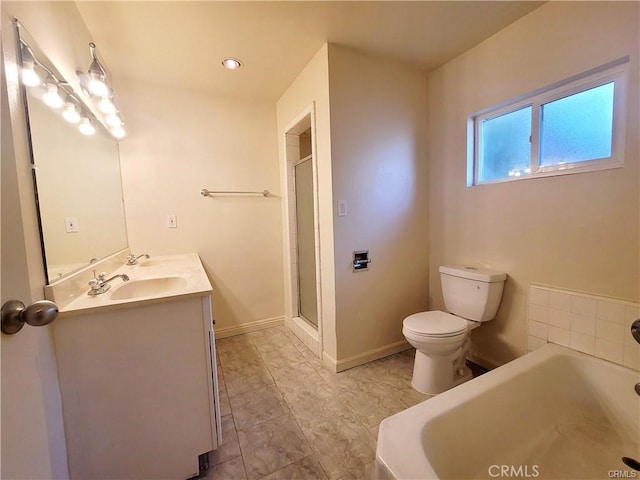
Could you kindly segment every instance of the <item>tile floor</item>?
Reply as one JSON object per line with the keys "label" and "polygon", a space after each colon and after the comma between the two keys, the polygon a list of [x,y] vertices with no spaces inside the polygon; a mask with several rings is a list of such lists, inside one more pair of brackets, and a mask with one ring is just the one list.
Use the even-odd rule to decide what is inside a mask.
{"label": "tile floor", "polygon": [[373,478],[377,430],[381,420],[428,398],[412,389],[410,383],[413,365],[413,349],[336,374],[325,368],[321,362],[291,331],[282,326],[216,341],[220,387],[223,444],[211,454],[206,480],[237,480],[333,479],[356,480]]}

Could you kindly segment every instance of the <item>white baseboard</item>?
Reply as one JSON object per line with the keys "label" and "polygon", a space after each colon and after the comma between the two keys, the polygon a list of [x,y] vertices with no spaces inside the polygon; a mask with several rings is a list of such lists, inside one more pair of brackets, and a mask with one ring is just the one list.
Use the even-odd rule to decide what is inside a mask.
{"label": "white baseboard", "polygon": [[325,352],[323,352],[323,361],[335,372],[340,372],[368,362],[376,360],[412,348],[410,344],[404,340],[403,340],[374,349],[340,360],[336,360]]}
{"label": "white baseboard", "polygon": [[251,322],[235,326],[219,328],[215,326],[215,338],[218,339],[258,331],[264,329],[282,325],[284,324],[284,317],[275,317]]}

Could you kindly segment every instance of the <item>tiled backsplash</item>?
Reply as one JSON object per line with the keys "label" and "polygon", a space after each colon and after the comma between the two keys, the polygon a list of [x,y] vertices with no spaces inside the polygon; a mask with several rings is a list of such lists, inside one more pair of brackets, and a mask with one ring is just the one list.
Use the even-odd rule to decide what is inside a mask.
{"label": "tiled backsplash", "polygon": [[528,351],[535,350],[548,342],[565,346],[640,371],[640,346],[633,338],[630,331],[631,322],[640,317],[640,304],[604,297],[530,284],[528,298],[527,339]]}

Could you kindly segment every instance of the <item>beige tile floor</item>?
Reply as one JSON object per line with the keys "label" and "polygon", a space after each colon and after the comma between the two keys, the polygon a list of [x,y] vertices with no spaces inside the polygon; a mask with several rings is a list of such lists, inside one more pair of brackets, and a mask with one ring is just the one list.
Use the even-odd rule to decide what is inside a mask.
{"label": "beige tile floor", "polygon": [[414,350],[410,350],[336,374],[327,370],[316,356],[285,327],[276,327],[257,332],[217,340],[223,443],[217,450],[211,453],[207,480],[231,480],[340,479],[349,480],[373,478],[377,430],[381,420],[428,398],[412,389],[410,383],[413,365]]}

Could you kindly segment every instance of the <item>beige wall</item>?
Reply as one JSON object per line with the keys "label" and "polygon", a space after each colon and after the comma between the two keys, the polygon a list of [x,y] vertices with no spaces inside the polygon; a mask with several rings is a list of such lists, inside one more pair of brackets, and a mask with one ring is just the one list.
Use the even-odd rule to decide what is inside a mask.
{"label": "beige wall", "polygon": [[[429,182],[430,200],[430,309],[443,309],[438,266],[449,263],[468,263],[504,271],[509,275],[498,317],[474,332],[474,356],[488,365],[502,364],[526,352],[525,330],[527,286],[532,282],[628,300],[637,301],[640,290],[638,91],[639,4],[635,2],[550,2],[429,75]],[[624,168],[597,172],[526,180],[466,188],[467,118],[471,113],[590,69],[626,55],[630,55],[627,107],[626,153]]]}
{"label": "beige wall", "polygon": [[[333,220],[331,142],[329,107],[328,46],[324,45],[315,55],[284,94],[277,100],[277,129],[280,165],[281,191],[293,194],[293,189],[288,172],[285,139],[285,134],[300,114],[311,105],[315,105],[315,117],[316,155],[318,183],[318,204],[320,231],[321,305],[319,316],[322,326],[323,351],[332,359],[336,359],[335,291],[333,256]],[[290,319],[293,315],[294,300],[291,295],[293,278],[291,266],[295,258],[295,247],[290,238],[290,232],[293,228],[288,202],[282,201],[284,223],[283,238],[285,316]]]}
{"label": "beige wall", "polygon": [[[425,75],[420,72],[383,58],[369,56],[331,43],[329,49],[329,69],[331,109],[331,147],[334,205],[340,200],[347,201],[347,216],[334,216],[337,352],[339,365],[349,366],[407,348],[402,331],[402,321],[407,315],[426,309],[428,292],[427,164]],[[352,272],[352,257],[355,250],[368,250],[372,261],[367,272]]]}
{"label": "beige wall", "polygon": [[[197,92],[148,84],[124,82],[118,92],[129,134],[120,144],[124,197],[130,248],[134,252],[155,255],[197,252],[205,265],[215,290],[213,298],[217,333],[221,335],[252,323],[282,317],[283,307],[280,187],[279,188],[275,106],[271,103],[214,97]],[[212,190],[271,191],[273,196],[235,196],[203,197],[199,192],[204,188]],[[177,214],[177,229],[166,228],[167,214]]]}

